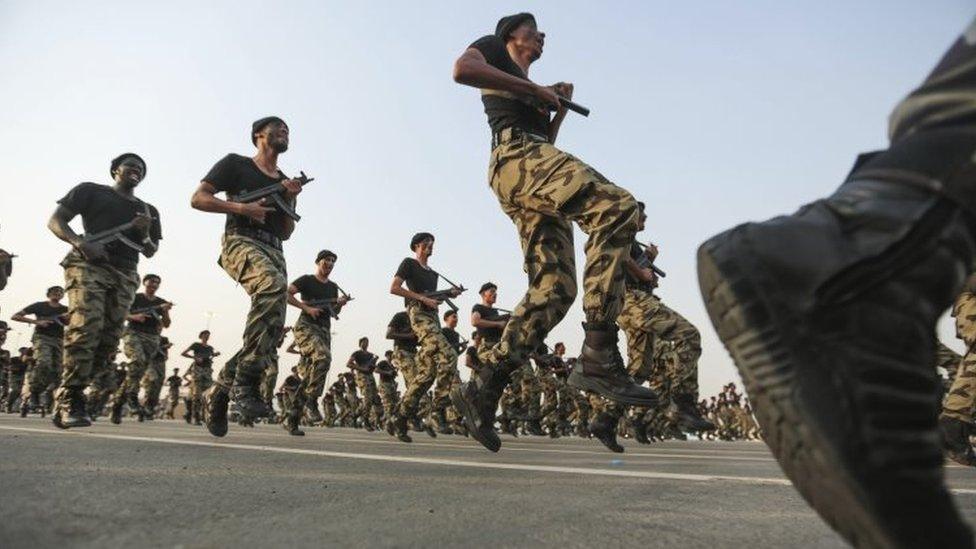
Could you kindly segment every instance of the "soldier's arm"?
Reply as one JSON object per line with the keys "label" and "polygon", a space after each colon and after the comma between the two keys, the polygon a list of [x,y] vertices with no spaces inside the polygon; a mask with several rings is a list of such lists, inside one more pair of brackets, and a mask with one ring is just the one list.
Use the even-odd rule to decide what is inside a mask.
{"label": "soldier's arm", "polygon": [[34,324],[38,321],[27,316],[26,310],[21,310],[11,316],[11,320],[25,323],[30,324]]}
{"label": "soldier's arm", "polygon": [[477,48],[467,48],[454,63],[453,78],[456,83],[482,89],[490,89],[510,92],[515,94],[535,97],[547,104],[558,106],[558,98],[553,90],[507,73],[490,65],[482,53]]}
{"label": "soldier's arm", "polygon": [[652,282],[656,277],[656,276],[651,269],[646,269],[639,266],[630,256],[625,259],[625,267],[628,273],[643,282]]}
{"label": "soldier's arm", "polygon": [[191,207],[204,212],[240,215],[245,216],[264,225],[266,216],[276,209],[265,206],[259,202],[241,203],[223,200],[215,196],[218,191],[212,184],[205,181],[202,181],[191,197]]}
{"label": "soldier's arm", "polygon": [[181,354],[182,357],[190,359],[193,359],[194,357],[191,353],[192,346],[190,346],[185,349]]}

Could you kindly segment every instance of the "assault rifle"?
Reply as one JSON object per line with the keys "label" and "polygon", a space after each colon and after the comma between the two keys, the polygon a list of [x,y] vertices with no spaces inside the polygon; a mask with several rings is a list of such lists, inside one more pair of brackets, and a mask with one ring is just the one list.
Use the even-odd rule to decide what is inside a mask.
{"label": "assault rifle", "polygon": [[121,225],[106,230],[91,234],[82,236],[82,240],[87,243],[106,245],[114,242],[118,242],[127,247],[146,256],[147,250],[155,250],[156,246],[149,237],[147,232],[141,244],[135,242],[123,233],[139,225],[142,219],[151,217],[147,214],[136,214],[135,218]]}
{"label": "assault rifle", "polygon": [[[279,182],[255,190],[239,194],[230,198],[232,201],[242,203],[250,203],[267,199],[266,204],[275,208],[295,221],[299,221],[301,217],[287,202],[283,195],[286,190],[283,184]],[[315,179],[307,177],[304,172],[300,172],[300,177],[295,179],[303,186]]]}
{"label": "assault rifle", "polygon": [[[551,105],[543,105],[542,102],[535,97],[521,95],[505,91],[497,90],[481,89],[483,95],[495,95],[517,100],[531,105],[535,107],[542,107],[552,111],[558,110],[558,107]],[[572,101],[570,99],[557,95],[560,103],[560,106],[588,118],[590,113],[590,109]]]}
{"label": "assault rifle", "polygon": [[453,294],[456,292],[459,295],[468,289],[454,283],[436,271],[431,270],[438,276],[450,285],[452,289],[439,290],[423,293],[424,296],[446,304],[456,313],[460,310],[453,302],[452,298],[457,297]]}
{"label": "assault rifle", "polygon": [[132,315],[140,314],[149,316],[158,321],[162,319],[161,311],[164,305],[174,306],[175,304],[164,300],[163,302],[145,307],[131,310],[127,314]]}
{"label": "assault rifle", "polygon": [[[315,300],[304,303],[307,305],[316,308],[325,310],[331,318],[338,320],[338,311],[336,310],[336,306],[339,300],[338,298],[326,298],[328,299]],[[336,285],[337,289],[343,295],[340,297],[345,297],[347,302],[355,299]]]}
{"label": "assault rifle", "polygon": [[[654,265],[652,261],[646,254],[642,254],[640,258],[637,262],[638,266],[645,269],[649,268],[657,275],[662,278],[666,277],[666,273],[662,270]],[[651,247],[638,241],[634,241],[646,251]]]}
{"label": "assault rifle", "polygon": [[62,327],[68,327],[64,319],[68,315],[66,313],[62,315],[47,316],[45,317],[36,317],[35,320],[38,321],[48,321]]}

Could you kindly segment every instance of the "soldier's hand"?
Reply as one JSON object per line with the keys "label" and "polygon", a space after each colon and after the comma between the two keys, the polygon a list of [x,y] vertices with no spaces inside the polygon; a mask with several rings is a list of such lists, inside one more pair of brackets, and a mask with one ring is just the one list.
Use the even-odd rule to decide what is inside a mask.
{"label": "soldier's hand", "polygon": [[166,302],[160,306],[160,309],[164,311],[168,311],[172,308],[174,304],[169,302]]}
{"label": "soldier's hand", "polygon": [[657,247],[654,243],[648,243],[646,250],[645,248],[645,253],[649,259],[653,262],[658,255],[659,251]]}
{"label": "soldier's hand", "polygon": [[258,223],[263,224],[266,222],[266,218],[268,214],[274,211],[274,208],[266,206],[261,203],[255,202],[250,203],[245,203],[241,204],[241,215],[245,216]]}
{"label": "soldier's hand", "polygon": [[99,243],[93,243],[81,241],[77,246],[78,251],[83,255],[86,260],[91,261],[103,260],[107,258],[107,253],[104,246]]}
{"label": "soldier's hand", "polygon": [[44,328],[51,326],[53,323],[53,321],[44,319],[46,320],[38,320],[33,323],[37,326]]}
{"label": "soldier's hand", "polygon": [[433,309],[437,309],[441,303],[441,301],[428,297],[421,297],[420,302],[429,308]]}
{"label": "soldier's hand", "polygon": [[319,308],[308,306],[302,309],[310,316],[314,319],[318,319],[319,315],[322,314],[323,310]]}
{"label": "soldier's hand", "polygon": [[139,213],[141,214],[136,214],[135,218],[132,220],[133,224],[133,228],[144,234],[148,233],[149,228],[151,223],[151,219],[149,216]]}
{"label": "soldier's hand", "polygon": [[343,296],[338,298],[337,303],[338,306],[345,306],[350,300],[351,299],[347,296]]}
{"label": "soldier's hand", "polygon": [[556,94],[566,99],[572,99],[574,88],[573,83],[559,82],[552,86]]}
{"label": "soldier's hand", "polygon": [[556,108],[560,105],[558,96],[553,87],[536,86],[534,90],[534,94],[537,99],[541,101],[544,105]]}
{"label": "soldier's hand", "polygon": [[450,293],[453,297],[457,297],[461,295],[461,290],[457,288],[451,288]]}
{"label": "soldier's hand", "polygon": [[303,187],[298,179],[288,179],[281,182],[285,188],[288,198],[293,198],[302,192]]}
{"label": "soldier's hand", "polygon": [[139,323],[143,323],[147,321],[148,317],[148,315],[140,313],[132,315],[130,315],[130,319],[135,322]]}

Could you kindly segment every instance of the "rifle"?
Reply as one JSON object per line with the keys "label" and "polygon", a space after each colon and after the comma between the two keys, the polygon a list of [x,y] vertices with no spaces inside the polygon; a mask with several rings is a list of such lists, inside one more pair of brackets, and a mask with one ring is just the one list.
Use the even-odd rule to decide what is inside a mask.
{"label": "rifle", "polygon": [[[335,308],[338,302],[338,298],[327,298],[329,299],[324,299],[305,302],[306,305],[316,308],[325,310],[331,318],[338,320],[338,313]],[[346,296],[348,301],[352,301],[352,297]]]}
{"label": "rifle", "polygon": [[36,321],[49,321],[53,323],[62,327],[67,327],[67,325],[64,321],[64,317],[68,315],[66,314],[46,317],[36,317]]}
{"label": "rifle", "polygon": [[451,299],[456,296],[452,294],[455,290],[460,294],[467,290],[463,285],[460,286],[455,284],[438,272],[431,269],[437,276],[449,284],[453,288],[444,290],[437,290],[422,294],[426,297],[446,303],[456,314],[460,309],[455,305]]}
{"label": "rifle", "polygon": [[[550,105],[543,105],[536,97],[524,96],[501,90],[497,90],[481,89],[482,95],[495,95],[524,102],[536,107],[543,107],[551,111],[559,110],[556,106]],[[588,118],[591,110],[567,98],[557,95],[560,103],[560,106]]]}
{"label": "rifle", "polygon": [[147,250],[154,250],[156,246],[149,237],[147,233],[141,244],[135,242],[122,233],[135,227],[139,218],[151,217],[148,212],[148,207],[145,214],[137,214],[134,219],[121,225],[106,230],[91,234],[82,236],[82,240],[87,243],[106,245],[116,241],[129,248],[139,253],[146,254]]}
{"label": "rifle", "polygon": [[[662,270],[654,265],[650,258],[646,254],[642,254],[640,259],[637,262],[638,266],[642,268],[649,268],[657,275],[662,278],[666,277],[666,273]],[[635,240],[636,243],[646,251],[651,247],[647,245]]]}
{"label": "rifle", "polygon": [[[269,206],[273,206],[278,210],[295,221],[300,221],[301,217],[284,199],[283,194],[286,190],[283,184],[279,182],[255,190],[239,194],[234,197],[230,197],[231,201],[242,203],[250,203],[265,199],[271,200]],[[304,172],[300,172],[300,177],[295,179],[303,186],[315,179],[307,177]]]}
{"label": "rifle", "polygon": [[164,305],[168,305],[172,306],[176,304],[165,301],[164,300],[163,302],[153,305],[137,309],[130,310],[128,315],[134,315],[138,314],[147,315],[158,321],[161,317],[160,311]]}

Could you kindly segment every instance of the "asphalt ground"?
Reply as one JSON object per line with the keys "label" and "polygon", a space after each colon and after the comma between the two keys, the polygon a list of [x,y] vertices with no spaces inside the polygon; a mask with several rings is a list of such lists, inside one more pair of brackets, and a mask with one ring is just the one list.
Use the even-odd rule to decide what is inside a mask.
{"label": "asphalt ground", "polygon": [[[688,547],[846,547],[842,540],[820,521],[790,486],[763,444],[755,442],[666,442],[643,446],[625,440],[626,454],[611,454],[595,441],[576,438],[503,437],[503,450],[493,455],[465,437],[414,434],[414,444],[401,444],[384,433],[347,429],[307,428],[305,438],[291,437],[275,424],[244,428],[232,425],[228,436],[217,440],[200,427],[178,421],[126,422],[117,426],[102,420],[90,428],[61,431],[46,419],[0,414],[0,547],[180,547],[437,546]],[[947,468],[948,480],[967,519],[976,524],[976,471],[954,465]]]}

